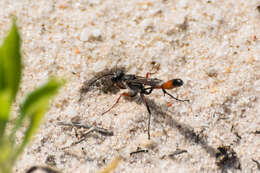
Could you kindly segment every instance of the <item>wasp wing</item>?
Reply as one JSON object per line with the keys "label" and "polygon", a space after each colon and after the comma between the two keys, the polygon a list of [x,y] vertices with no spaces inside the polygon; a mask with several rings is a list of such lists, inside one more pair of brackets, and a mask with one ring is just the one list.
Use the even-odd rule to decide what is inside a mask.
{"label": "wasp wing", "polygon": [[131,79],[126,82],[128,82],[132,84],[136,84],[139,85],[137,84],[141,85],[140,84],[144,86],[156,87],[162,84],[163,82],[162,80],[155,78],[148,78],[139,76],[135,76],[135,79]]}

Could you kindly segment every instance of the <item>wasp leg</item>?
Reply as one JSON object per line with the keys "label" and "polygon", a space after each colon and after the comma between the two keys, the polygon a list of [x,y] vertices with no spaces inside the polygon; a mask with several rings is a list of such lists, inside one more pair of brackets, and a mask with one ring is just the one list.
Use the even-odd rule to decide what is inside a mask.
{"label": "wasp leg", "polygon": [[[158,66],[159,68],[158,64],[154,72],[147,72],[146,74],[146,78],[149,78],[152,74],[156,74],[158,71],[159,70]],[[154,70],[155,66],[153,66],[151,70],[151,71]]]}
{"label": "wasp leg", "polygon": [[151,112],[149,106],[146,101],[145,96],[144,98],[144,94],[140,93],[141,98],[146,107],[149,114],[148,117],[148,128],[147,126],[148,132],[148,140],[150,140],[150,128],[151,116]]}
{"label": "wasp leg", "polygon": [[146,74],[146,78],[149,78],[152,74],[156,74],[157,70],[156,72],[147,72]]}
{"label": "wasp leg", "polygon": [[182,100],[175,97],[170,94],[164,89],[162,87],[162,90],[165,96],[166,93],[168,95],[172,98],[178,101],[185,102],[185,101],[189,102],[189,100]]}
{"label": "wasp leg", "polygon": [[118,102],[119,102],[121,97],[123,96],[128,97],[134,97],[138,94],[136,93],[134,93],[132,94],[124,92],[125,93],[120,94],[120,95],[116,101],[113,105],[112,107],[111,107],[106,111],[102,113],[102,115],[106,114],[108,112],[113,108],[115,107]]}
{"label": "wasp leg", "polygon": [[146,78],[149,78],[151,75],[152,74],[154,73],[148,72],[146,74]]}

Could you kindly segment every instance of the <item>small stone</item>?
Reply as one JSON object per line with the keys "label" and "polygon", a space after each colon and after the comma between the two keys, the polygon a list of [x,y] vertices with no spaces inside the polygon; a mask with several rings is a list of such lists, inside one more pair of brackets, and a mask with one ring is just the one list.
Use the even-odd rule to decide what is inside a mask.
{"label": "small stone", "polygon": [[81,33],[80,36],[80,40],[83,41],[88,41],[89,37],[90,33],[89,35],[89,30],[84,29]]}
{"label": "small stone", "polygon": [[93,38],[94,36],[97,40],[100,36],[101,38],[101,31],[97,29],[93,30],[92,32]]}
{"label": "small stone", "polygon": [[207,75],[210,77],[217,77],[218,73],[216,69],[210,69],[207,71]]}
{"label": "small stone", "polygon": [[83,41],[102,41],[102,32],[98,29],[88,30],[90,29],[86,29],[82,31],[80,35],[80,40]]}

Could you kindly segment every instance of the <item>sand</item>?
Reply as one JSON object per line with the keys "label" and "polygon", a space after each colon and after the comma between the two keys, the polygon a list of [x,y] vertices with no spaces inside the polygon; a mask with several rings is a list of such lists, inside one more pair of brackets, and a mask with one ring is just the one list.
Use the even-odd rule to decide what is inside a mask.
{"label": "sand", "polygon": [[[48,76],[55,75],[66,78],[67,82],[52,103],[38,132],[15,166],[13,172],[24,172],[34,165],[51,166],[65,173],[94,173],[101,170],[115,159],[121,158],[114,172],[118,173],[129,172],[134,173],[145,172],[154,173],[163,172],[167,173],[178,172],[258,172],[257,164],[252,159],[260,162],[260,61],[260,12],[257,8],[260,3],[256,0],[245,1],[241,0],[176,1],[162,0],[139,1],[109,0],[69,1],[55,0],[21,1],[1,0],[0,5],[0,40],[2,41],[11,24],[11,16],[16,15],[23,42],[22,49],[24,69],[21,87],[13,111],[15,116],[21,102],[28,93],[47,80]],[[102,70],[114,67],[125,67],[128,73],[144,76],[148,72],[153,70],[153,61],[158,71],[152,76],[166,81],[175,78],[181,78],[184,82],[183,86],[175,90],[168,90],[174,95],[191,102],[178,102],[166,96],[158,89],[146,98],[152,109],[151,140],[147,140],[147,110],[138,97],[134,100],[122,99],[118,105],[105,115],[100,115],[114,103],[122,91],[116,94],[105,94],[97,90],[86,93],[82,102],[78,102],[80,95],[79,91],[84,81],[89,79]],[[57,125],[61,122],[77,121],[113,131],[114,136],[105,136],[93,131],[83,142],[73,146],[69,146],[79,139],[74,135],[85,131]],[[129,154],[138,149],[149,150],[143,153]],[[176,150],[184,150],[185,152],[171,157]],[[22,131],[17,136],[17,142],[21,141]],[[219,152],[229,150],[227,155]]]}

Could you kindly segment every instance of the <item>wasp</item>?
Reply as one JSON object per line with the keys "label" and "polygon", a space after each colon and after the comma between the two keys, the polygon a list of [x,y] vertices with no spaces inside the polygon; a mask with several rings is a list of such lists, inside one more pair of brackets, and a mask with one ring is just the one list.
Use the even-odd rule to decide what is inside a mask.
{"label": "wasp", "polygon": [[145,95],[149,95],[156,89],[161,89],[163,93],[178,101],[184,102],[190,100],[182,100],[175,97],[166,91],[168,90],[180,87],[184,84],[183,80],[182,80],[178,78],[170,80],[169,80],[165,82],[162,80],[155,78],[149,78],[152,73],[148,73],[147,72],[146,77],[139,76],[132,74],[126,74],[124,69],[122,68],[120,69],[107,71],[106,73],[100,76],[95,78],[88,81],[85,81],[83,86],[81,89],[81,93],[83,93],[88,92],[93,85],[99,80],[103,79],[107,79],[105,83],[109,83],[112,85],[109,87],[113,86],[120,90],[122,89],[126,89],[129,91],[121,93],[120,95],[114,104],[106,111],[101,114],[103,115],[108,112],[117,105],[117,104],[122,96],[131,98],[136,96],[139,94],[142,101],[144,105],[145,105],[148,112],[148,128],[147,126],[148,139],[150,139],[150,132],[151,112],[150,108],[145,98]]}

